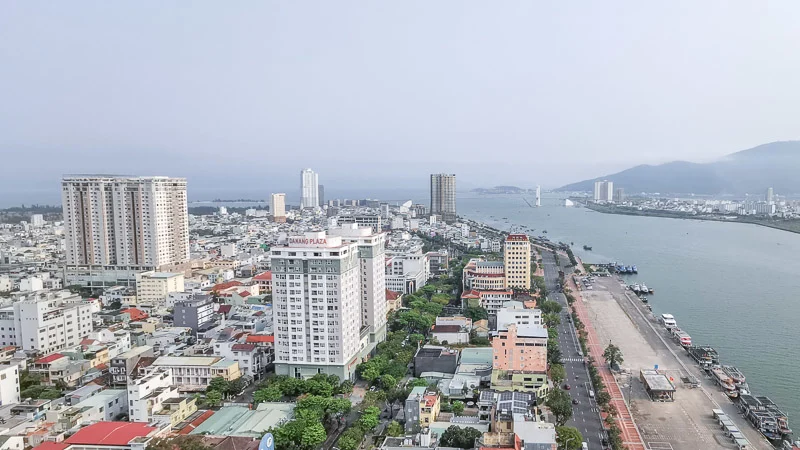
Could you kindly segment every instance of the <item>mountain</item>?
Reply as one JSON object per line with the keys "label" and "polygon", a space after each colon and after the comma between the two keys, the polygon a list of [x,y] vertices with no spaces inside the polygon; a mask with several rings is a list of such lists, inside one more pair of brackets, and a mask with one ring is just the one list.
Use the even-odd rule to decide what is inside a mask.
{"label": "mountain", "polygon": [[770,143],[731,154],[716,161],[707,163],[697,163],[678,161],[657,165],[641,165],[616,173],[574,183],[561,187],[556,191],[593,191],[595,181],[602,180],[614,181],[614,187],[623,187],[627,193],[688,193],[714,195],[723,194],[741,195],[746,193],[761,194],[769,187],[773,187],[776,193],[785,194],[800,194],[800,178],[795,174],[800,167],[800,141],[784,141]]}

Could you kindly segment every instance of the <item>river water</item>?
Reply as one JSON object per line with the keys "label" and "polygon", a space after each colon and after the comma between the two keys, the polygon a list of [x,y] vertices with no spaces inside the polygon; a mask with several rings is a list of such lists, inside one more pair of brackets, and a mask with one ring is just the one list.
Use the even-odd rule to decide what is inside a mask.
{"label": "river water", "polygon": [[[679,327],[691,334],[694,344],[709,345],[717,349],[724,364],[733,364],[743,371],[754,394],[768,396],[786,412],[795,428],[800,429],[800,344],[800,272],[796,263],[800,250],[800,235],[754,225],[604,214],[584,208],[565,208],[562,199],[543,197],[541,208],[530,208],[520,196],[459,194],[458,214],[507,231],[514,225],[534,228],[530,234],[547,236],[552,241],[574,242],[573,251],[586,262],[617,262],[637,266],[639,274],[626,276],[626,283],[643,282],[656,291],[650,298],[654,313],[670,313],[675,315]],[[583,251],[583,245],[593,246],[593,251]]]}

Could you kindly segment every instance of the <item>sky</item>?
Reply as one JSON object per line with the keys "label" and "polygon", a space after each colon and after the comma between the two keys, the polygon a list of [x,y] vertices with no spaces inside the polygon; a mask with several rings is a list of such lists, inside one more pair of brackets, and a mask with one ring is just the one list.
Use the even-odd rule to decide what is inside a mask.
{"label": "sky", "polygon": [[456,173],[460,188],[508,184],[551,188],[646,163],[653,164],[681,159],[702,162],[771,141],[799,139],[800,1],[543,2],[521,1],[235,1],[46,2],[25,0],[0,4],[0,162],[0,203],[58,199],[62,173],[113,173],[188,177],[190,198],[221,192],[242,192],[266,198],[271,191],[299,191],[299,171],[306,166],[318,171],[326,190],[426,188],[430,172]]}

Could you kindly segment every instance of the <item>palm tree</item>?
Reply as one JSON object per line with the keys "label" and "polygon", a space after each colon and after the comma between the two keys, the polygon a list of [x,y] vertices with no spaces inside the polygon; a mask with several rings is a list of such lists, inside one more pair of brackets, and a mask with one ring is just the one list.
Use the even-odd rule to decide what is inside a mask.
{"label": "palm tree", "polygon": [[605,350],[603,356],[608,365],[612,368],[615,366],[619,367],[620,364],[624,361],[623,359],[621,350],[613,344],[609,344]]}

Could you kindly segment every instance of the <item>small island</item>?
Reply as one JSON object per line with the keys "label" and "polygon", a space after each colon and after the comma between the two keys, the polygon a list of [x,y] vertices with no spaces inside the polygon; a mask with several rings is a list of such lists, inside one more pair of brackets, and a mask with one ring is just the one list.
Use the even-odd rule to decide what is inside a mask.
{"label": "small island", "polygon": [[483,194],[521,194],[528,193],[529,190],[514,186],[496,186],[492,188],[476,188],[471,191],[476,193]]}

